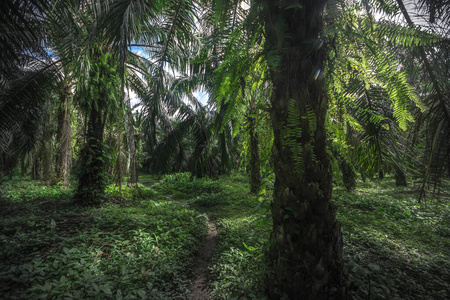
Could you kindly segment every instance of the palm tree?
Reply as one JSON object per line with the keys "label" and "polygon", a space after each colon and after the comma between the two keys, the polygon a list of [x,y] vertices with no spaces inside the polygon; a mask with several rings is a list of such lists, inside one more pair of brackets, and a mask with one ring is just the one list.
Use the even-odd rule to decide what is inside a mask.
{"label": "palm tree", "polygon": [[42,45],[45,37],[43,33],[43,13],[47,6],[47,2],[42,0],[22,1],[6,0],[1,3],[0,16],[0,116],[0,171],[7,172],[13,168],[18,157],[31,150],[37,143],[42,133],[42,122],[49,109],[48,102],[50,89],[41,89],[42,85],[47,87],[51,84],[57,69],[54,64],[48,62],[48,56]]}
{"label": "palm tree", "polygon": [[82,91],[80,98],[81,103],[80,107],[85,113],[88,119],[87,128],[87,144],[83,150],[82,157],[82,172],[80,176],[78,189],[75,199],[77,203],[84,204],[91,204],[103,200],[107,182],[106,177],[107,150],[104,143],[104,129],[107,121],[112,111],[118,111],[118,101],[119,81],[116,75],[117,70],[114,66],[114,59],[105,47],[100,46],[99,48],[93,50],[90,59],[91,67],[88,81],[86,87],[81,87]]}
{"label": "palm tree", "polygon": [[[147,107],[158,107],[159,100],[168,101],[173,100],[165,94],[164,87],[167,75],[166,66],[183,60],[181,48],[187,43],[190,25],[194,24],[193,16],[194,7],[190,3],[182,1],[168,1],[165,6],[146,1],[100,1],[86,4],[82,8],[72,7],[73,14],[65,14],[69,20],[55,16],[55,23],[61,25],[61,20],[71,25],[66,30],[56,29],[58,45],[65,57],[73,62],[76,68],[74,72],[81,79],[78,88],[80,95],[77,99],[79,109],[85,114],[87,122],[87,145],[83,153],[84,161],[76,198],[78,202],[91,203],[102,197],[105,185],[105,150],[103,144],[103,131],[108,117],[118,115],[113,112],[124,107],[126,87],[137,88],[141,87],[140,74],[150,78],[148,88],[152,89],[140,94],[145,94],[142,100]],[[132,43],[141,43],[150,58],[145,59],[136,55],[131,52]],[[80,42],[74,46],[67,37]],[[121,154],[121,147],[119,142],[119,157]],[[74,56],[81,51],[82,55]]]}
{"label": "palm tree", "polygon": [[336,219],[336,205],[331,202],[332,183],[329,171],[329,160],[326,150],[326,138],[325,123],[327,108],[327,98],[323,96],[324,82],[319,74],[324,70],[325,56],[324,41],[322,35],[324,1],[290,1],[277,3],[270,1],[258,1],[253,9],[261,9],[259,17],[265,28],[265,55],[268,62],[274,92],[271,101],[271,116],[274,133],[273,161],[276,178],[274,189],[274,197],[271,208],[273,219],[270,247],[268,253],[270,274],[266,284],[270,298],[279,298],[283,297],[309,299],[345,298],[345,287],[343,275],[342,246],[340,227]]}
{"label": "palm tree", "polygon": [[57,109],[57,123],[56,138],[57,144],[56,148],[55,169],[55,174],[54,183],[62,182],[66,188],[68,185],[69,174],[72,162],[72,100],[71,87],[69,75],[60,82],[58,93],[59,99]]}
{"label": "palm tree", "polygon": [[[424,198],[426,185],[434,181],[435,190],[439,184],[440,180],[446,169],[450,171],[450,104],[448,95],[450,91],[450,86],[448,82],[448,72],[446,69],[449,63],[447,54],[449,49],[448,44],[444,41],[436,46],[436,42],[432,47],[417,46],[418,56],[422,64],[427,82],[432,82],[427,86],[422,91],[425,96],[425,103],[429,109],[424,114],[420,114],[418,118],[420,122],[425,127],[425,152],[423,158],[423,179],[419,193],[419,202]],[[449,7],[448,1],[429,1],[423,0],[419,2],[419,8],[429,14],[429,22],[425,25],[430,31],[446,37],[448,36],[448,26],[450,22],[448,15],[444,13]],[[402,0],[397,0],[398,7],[411,30],[417,28]],[[415,128],[422,128],[418,126]]]}

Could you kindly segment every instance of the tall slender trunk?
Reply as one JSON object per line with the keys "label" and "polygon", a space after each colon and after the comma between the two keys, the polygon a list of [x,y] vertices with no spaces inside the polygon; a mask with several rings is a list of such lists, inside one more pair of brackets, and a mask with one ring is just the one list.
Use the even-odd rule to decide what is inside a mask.
{"label": "tall slender trunk", "polygon": [[[53,133],[53,116],[51,113],[47,113],[44,119],[43,134],[42,132],[41,143],[39,146],[42,160],[42,180],[44,185],[51,184],[53,177],[53,167],[52,169],[53,161],[53,155],[54,157],[53,148],[53,141],[52,137]],[[49,103],[51,95],[48,99]]]}
{"label": "tall slender trunk", "polygon": [[[260,170],[260,165],[258,137],[256,129],[256,124],[254,115],[256,114],[256,98],[252,92],[247,113],[247,118],[250,141],[250,191],[253,195],[258,193],[261,181]],[[241,76],[241,91],[243,99],[247,98],[246,97],[245,90],[246,84],[245,79]]]}
{"label": "tall slender trunk", "polygon": [[[322,74],[325,56],[321,34],[324,0],[304,0],[295,5],[288,6],[266,0],[263,15],[265,20],[266,50],[274,92],[271,101],[271,116],[274,133],[273,158],[276,177],[272,204],[273,228],[269,242],[267,292],[270,299],[346,299],[342,254],[342,244],[340,226],[336,219],[336,205],[331,201],[332,191],[332,181],[326,149],[326,138],[325,121],[327,109],[327,98],[324,96]],[[279,60],[279,65],[270,65],[275,51]]]}
{"label": "tall slender trunk", "polygon": [[256,99],[254,95],[252,95],[250,104],[249,111],[250,116],[247,118],[249,123],[250,147],[250,161],[251,183],[251,193],[256,194],[258,193],[261,181],[260,169],[259,146],[258,135],[256,129],[256,121],[254,117],[253,117],[256,113]]}
{"label": "tall slender trunk", "polygon": [[[122,185],[122,160],[121,149],[122,139],[121,120],[122,111],[120,108],[118,111],[118,124],[117,128],[118,138],[118,154],[117,161],[118,179],[119,193],[121,198],[123,198]],[[123,85],[122,88],[123,90]],[[121,109],[121,104],[120,107]]]}
{"label": "tall slender trunk", "polygon": [[129,163],[130,183],[138,184],[138,176],[137,159],[135,143],[133,117],[130,98],[128,94],[127,99],[127,109],[126,107],[127,115],[127,119],[125,122],[127,133],[127,137],[129,157]]}
{"label": "tall slender trunk", "polygon": [[51,141],[48,141],[48,140],[43,142],[42,157],[42,166],[43,164],[42,171],[42,180],[44,185],[50,184],[52,180],[53,175],[52,164],[52,150]]}
{"label": "tall slender trunk", "polygon": [[68,186],[69,173],[70,171],[72,157],[71,134],[71,109],[70,86],[65,82],[60,95],[60,101],[58,111],[58,120],[57,135],[56,139],[58,144],[56,148],[55,178],[55,183],[62,182],[64,187]]}
{"label": "tall slender trunk", "polygon": [[38,147],[33,151],[32,162],[32,173],[31,173],[33,181],[34,180],[40,180],[41,178],[41,162],[39,150],[39,147]]}

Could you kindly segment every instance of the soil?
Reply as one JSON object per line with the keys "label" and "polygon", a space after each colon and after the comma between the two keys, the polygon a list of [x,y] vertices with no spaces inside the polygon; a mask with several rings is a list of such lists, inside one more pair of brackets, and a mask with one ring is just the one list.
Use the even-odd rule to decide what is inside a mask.
{"label": "soil", "polygon": [[215,223],[209,220],[208,225],[209,229],[207,235],[203,244],[199,250],[199,256],[197,261],[193,269],[193,274],[194,278],[193,283],[191,289],[192,294],[191,295],[190,300],[205,300],[209,299],[208,280],[208,267],[211,261],[212,253],[217,241],[217,231]]}

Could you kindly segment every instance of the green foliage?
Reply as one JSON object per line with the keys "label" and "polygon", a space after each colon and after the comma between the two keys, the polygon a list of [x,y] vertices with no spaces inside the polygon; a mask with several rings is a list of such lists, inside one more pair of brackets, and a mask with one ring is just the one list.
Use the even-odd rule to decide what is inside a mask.
{"label": "green foliage", "polygon": [[354,299],[367,299],[369,294],[375,299],[391,299],[395,298],[414,299],[448,299],[448,279],[450,275],[449,252],[450,212],[448,203],[437,203],[427,208],[417,205],[416,196],[412,188],[400,187],[395,187],[394,178],[388,177],[382,182],[378,181],[359,183],[359,187],[352,194],[335,188],[334,197],[338,207],[338,220],[342,223],[343,232],[345,260],[349,269],[349,278],[352,282],[351,293]]}
{"label": "green foliage", "polygon": [[38,181],[13,179],[13,180],[3,182],[2,185],[3,194],[3,198],[15,203],[33,201],[33,200],[42,201],[54,201],[58,200],[67,201],[73,197],[73,191],[69,189],[63,189],[63,185],[62,183],[52,186],[47,186]]}
{"label": "green foliage", "polygon": [[292,159],[294,163],[294,170],[298,175],[302,175],[304,171],[304,164],[302,155],[303,153],[303,149],[300,140],[302,136],[301,121],[301,116],[297,110],[294,98],[289,101],[287,124],[282,128],[282,143],[284,148],[287,148],[291,151]]}
{"label": "green foliage", "polygon": [[[105,199],[105,190],[110,181],[110,174],[106,167],[114,162],[115,150],[102,141],[90,141],[82,152],[81,161],[76,170],[75,175],[79,180],[79,185],[75,200],[78,204],[89,205],[102,203]],[[90,139],[95,140],[92,136]]]}
{"label": "green foliage", "polygon": [[[248,179],[245,174],[235,172],[216,181],[205,179],[194,179],[187,173],[167,175],[152,187],[147,187],[156,180],[149,176],[141,177],[141,194],[135,187],[122,187],[124,201],[110,201],[97,208],[74,207],[70,201],[73,191],[55,187],[45,187],[35,181],[17,179],[2,182],[3,199],[0,204],[0,298],[10,299],[61,298],[112,298],[117,299],[142,298],[163,299],[188,298],[191,270],[196,258],[198,247],[208,230],[206,215],[189,208],[186,204],[210,215],[209,220],[215,220],[219,234],[209,269],[211,299],[237,298],[264,299],[265,251],[271,228],[271,217],[267,213],[271,197],[263,195],[259,198],[249,194]],[[428,207],[417,205],[413,189],[406,187],[396,188],[392,177],[387,177],[382,181],[359,183],[354,192],[348,192],[339,187],[334,190],[334,199],[338,206],[338,218],[342,225],[345,259],[351,282],[350,292],[354,299],[367,299],[370,292],[372,299],[406,298],[448,299],[449,258],[450,208],[444,197],[438,202],[428,203]],[[119,198],[118,188],[110,185],[106,190],[110,199]],[[170,195],[183,200],[168,200],[164,195]]]}
{"label": "green foliage", "polygon": [[106,189],[106,198],[110,199],[115,199],[121,201],[123,197],[128,202],[134,203],[143,199],[150,199],[154,198],[157,194],[155,190],[149,187],[146,187],[141,184],[137,187],[131,186],[122,186],[122,195],[120,195],[120,190],[118,186],[111,184]]}
{"label": "green foliage", "polygon": [[153,187],[161,192],[179,199],[184,199],[193,197],[200,196],[207,193],[217,193],[221,192],[222,188],[220,181],[214,181],[208,178],[193,178],[190,173],[175,173],[173,174],[165,175],[160,182]]}
{"label": "green foliage", "polygon": [[375,31],[375,32],[379,37],[387,39],[391,45],[396,45],[411,48],[419,46],[424,46],[435,45],[439,43],[443,38],[438,35],[423,31],[419,26],[410,27],[406,27],[398,25],[386,21],[382,21],[377,24],[372,24],[371,30]]}
{"label": "green foliage", "polygon": [[[52,194],[59,188],[43,189],[30,182],[17,181],[5,184],[5,199],[1,202],[0,245],[0,297],[6,299],[64,298],[85,299],[89,298],[140,299],[144,298],[163,299],[186,298],[189,284],[188,270],[193,262],[197,246],[207,231],[206,220],[204,216],[171,201],[139,198],[131,188],[124,188],[124,194],[132,197],[126,204],[110,203],[98,208],[80,208],[72,205],[68,199],[64,199],[66,190],[60,190],[61,199]],[[21,188],[25,185],[30,185],[26,189],[32,196],[24,197]],[[154,194],[150,188],[143,188],[142,194],[150,196]],[[108,190],[108,195],[116,195],[117,191],[111,186]]]}
{"label": "green foliage", "polygon": [[213,256],[213,260],[210,268],[212,277],[210,289],[212,299],[222,299],[228,297],[247,297],[253,299],[264,299],[263,284],[265,266],[263,262],[263,246],[268,237],[271,222],[263,222],[268,204],[268,198],[261,202],[259,198],[249,194],[248,177],[245,173],[233,172],[228,176],[222,176],[217,182],[206,179],[192,178],[189,173],[178,173],[164,176],[161,181],[153,186],[161,193],[173,196],[177,199],[186,199],[190,205],[201,212],[209,213],[211,219],[217,219],[218,241]]}
{"label": "green foliage", "polygon": [[222,205],[222,206],[231,204],[230,203],[230,199],[225,195],[222,193],[213,193],[209,194],[206,194],[201,196],[197,196],[193,203],[194,206],[198,206],[208,208],[213,206]]}
{"label": "green foliage", "polygon": [[107,117],[113,117],[117,116],[112,112],[116,112],[119,109],[120,81],[117,75],[117,65],[111,53],[103,53],[102,46],[100,45],[93,49],[90,56],[89,67],[89,72],[85,74],[82,74],[82,78],[78,82],[77,90],[79,91],[77,95],[79,98],[78,104],[85,114],[89,114],[92,110],[105,112],[104,114],[102,122],[105,122]]}
{"label": "green foliage", "polygon": [[[407,137],[405,132],[413,121],[412,111],[425,109],[404,62],[405,52],[410,50],[395,43],[393,36],[387,34],[388,27],[401,39],[407,40],[413,44],[422,44],[427,42],[419,37],[425,34],[419,32],[417,37],[400,37],[412,33],[412,31],[388,22],[376,22],[370,15],[370,7],[352,3],[349,7],[345,7],[339,11],[340,17],[338,22],[327,29],[330,39],[340,39],[333,51],[329,52],[330,58],[328,81],[330,104],[328,128],[333,137],[333,147],[338,148],[339,156],[355,166],[357,170],[371,176],[387,165],[392,168],[405,163],[405,157],[411,155],[410,146],[406,146]],[[378,9],[385,11],[386,7]],[[361,10],[361,14],[354,13]],[[436,41],[429,40],[429,44]]]}
{"label": "green foliage", "polygon": [[245,297],[248,299],[265,299],[263,282],[265,274],[264,252],[262,247],[266,241],[268,231],[268,227],[263,228],[258,226],[256,222],[251,218],[228,219],[224,219],[219,222],[218,227],[220,237],[216,252],[213,258],[211,272],[215,279],[211,284],[212,286],[211,299],[237,298]]}

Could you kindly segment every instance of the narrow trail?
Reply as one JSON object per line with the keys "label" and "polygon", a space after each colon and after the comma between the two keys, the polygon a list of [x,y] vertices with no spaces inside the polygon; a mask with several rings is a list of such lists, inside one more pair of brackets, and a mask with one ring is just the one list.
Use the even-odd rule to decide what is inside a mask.
{"label": "narrow trail", "polygon": [[[216,225],[214,221],[208,220],[208,233],[204,241],[199,250],[198,258],[192,270],[193,278],[194,276],[193,282],[191,286],[191,294],[188,300],[210,300],[208,285],[209,285],[208,274],[208,267],[211,261],[212,256],[214,248],[217,242],[217,238],[218,234]],[[173,201],[181,206],[186,206],[186,203],[179,201],[165,195],[162,195],[167,199]]]}
{"label": "narrow trail", "polygon": [[213,221],[208,221],[208,233],[205,240],[203,244],[199,250],[199,256],[197,261],[193,269],[193,274],[194,278],[193,283],[191,287],[191,293],[190,300],[209,300],[208,279],[208,265],[210,264],[213,250],[217,242],[217,234],[218,236],[216,225]]}

